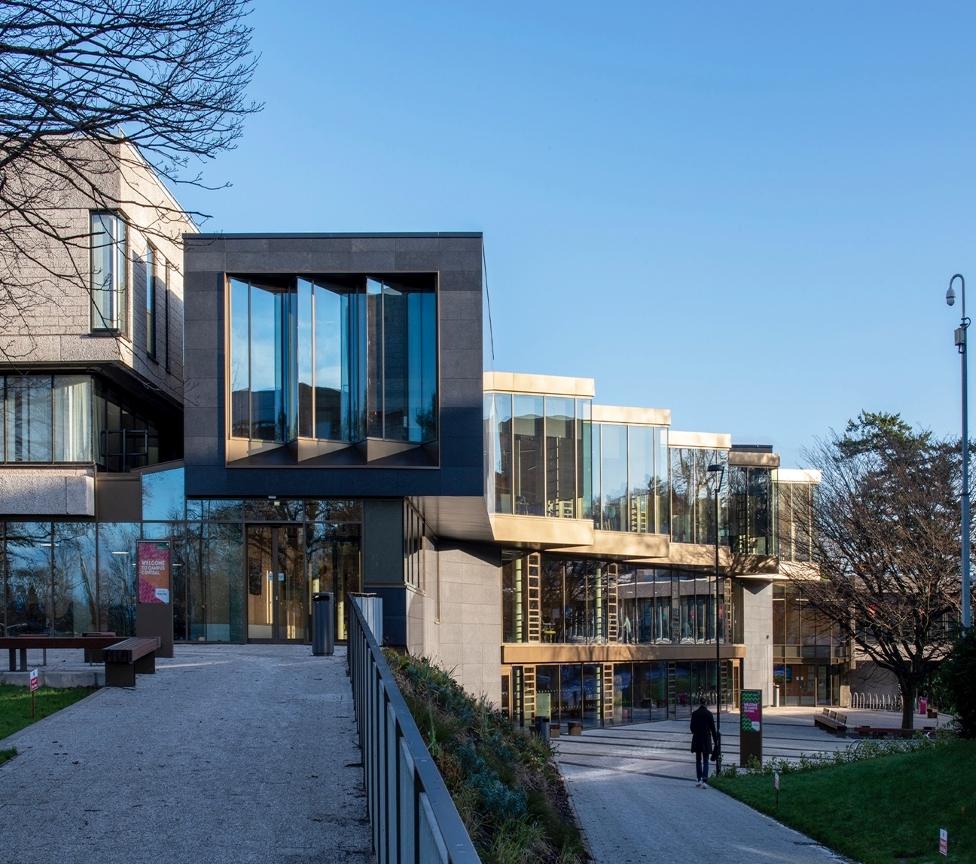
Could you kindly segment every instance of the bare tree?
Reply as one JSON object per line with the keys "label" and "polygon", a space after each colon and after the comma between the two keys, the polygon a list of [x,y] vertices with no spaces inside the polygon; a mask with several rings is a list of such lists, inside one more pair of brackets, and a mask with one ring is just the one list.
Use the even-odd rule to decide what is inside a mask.
{"label": "bare tree", "polygon": [[789,513],[790,522],[813,526],[808,538],[811,560],[819,569],[819,579],[797,574],[797,570],[785,568],[811,606],[831,621],[866,655],[897,679],[903,699],[902,728],[912,729],[914,700],[920,686],[949,649],[959,608],[960,570],[960,459],[958,442],[936,439],[928,431],[915,431],[896,414],[862,412],[856,420],[850,421],[843,435],[834,434],[806,455],[823,476],[814,498],[812,520],[802,512]]}
{"label": "bare tree", "polygon": [[[249,0],[0,0],[0,333],[23,333],[29,329],[30,310],[39,303],[57,299],[52,287],[67,279],[88,289],[87,251],[91,234],[79,231],[66,214],[66,201],[85,199],[93,209],[134,209],[141,213],[143,230],[162,232],[185,217],[176,201],[151,195],[137,183],[118,183],[119,168],[128,167],[137,174],[149,168],[166,181],[204,186],[201,165],[239,140],[244,118],[260,107],[245,98],[257,62],[250,49]],[[0,353],[13,360],[9,350],[0,344]]]}

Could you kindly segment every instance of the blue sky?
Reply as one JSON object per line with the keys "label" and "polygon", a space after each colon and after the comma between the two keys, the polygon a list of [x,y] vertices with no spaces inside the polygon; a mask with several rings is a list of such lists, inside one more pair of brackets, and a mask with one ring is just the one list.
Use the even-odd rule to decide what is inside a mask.
{"label": "blue sky", "polygon": [[951,338],[959,313],[943,303],[948,277],[958,270],[976,279],[974,237],[976,6],[964,3],[718,3],[514,4],[258,2],[252,18],[261,63],[251,91],[266,109],[249,120],[240,146],[205,168],[209,180],[234,184],[222,192],[176,191],[186,206],[212,214],[205,231],[484,231],[494,325],[494,369],[595,377],[601,403],[671,407],[674,428],[731,432],[736,441],[773,443],[789,464],[798,464],[803,448],[862,409],[898,411],[911,422],[948,435],[959,428],[959,363]]}

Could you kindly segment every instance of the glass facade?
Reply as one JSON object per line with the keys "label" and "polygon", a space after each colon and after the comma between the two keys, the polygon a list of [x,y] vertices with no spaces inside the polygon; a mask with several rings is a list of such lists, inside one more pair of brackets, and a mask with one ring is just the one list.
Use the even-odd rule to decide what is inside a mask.
{"label": "glass facade", "polygon": [[91,236],[91,328],[96,331],[112,331],[126,333],[128,314],[128,257],[127,226],[122,218],[112,213],[92,213],[90,218]]}
{"label": "glass facade", "polygon": [[670,520],[668,484],[667,427],[609,424],[592,425],[593,502],[592,511],[596,527],[603,530],[642,533],[667,533]]}
{"label": "glass facade", "polygon": [[[512,557],[502,565],[502,609],[503,639],[507,642],[527,642],[535,627],[534,616],[538,616],[538,631],[542,642],[572,644],[714,644],[716,617],[715,579],[710,573],[674,568],[634,568],[607,561],[544,555],[541,559],[538,608],[533,608],[528,581],[528,566],[526,557]],[[726,610],[724,596],[720,595],[717,602],[720,640],[725,641]]]}
{"label": "glass facade", "polygon": [[490,393],[485,396],[487,476],[486,497],[494,513],[565,518],[586,518],[589,514],[589,501],[592,485],[590,474],[590,400],[563,397],[505,393]]}
{"label": "glass facade", "polygon": [[816,485],[811,483],[776,482],[775,487],[776,499],[775,503],[776,521],[774,537],[777,547],[777,553],[781,561],[811,562],[813,531],[813,516],[815,504]]}
{"label": "glass facade", "polygon": [[671,540],[680,543],[714,544],[716,537],[716,498],[718,498],[718,515],[720,527],[723,532],[727,525],[727,504],[728,484],[724,481],[719,493],[720,471],[708,471],[709,465],[723,465],[728,476],[727,451],[699,448],[670,448],[671,508]]}
{"label": "glass facade", "polygon": [[231,436],[260,442],[281,443],[303,438],[354,444],[369,437],[420,445],[437,440],[437,304],[435,276],[402,276],[395,281],[382,277],[230,279]]}
{"label": "glass facade", "polygon": [[729,544],[732,551],[737,554],[764,555],[774,555],[773,520],[773,501],[771,471],[767,468],[730,466],[728,470]]}
{"label": "glass facade", "polygon": [[838,626],[810,606],[796,585],[773,585],[773,630],[774,684],[780,688],[781,698],[786,705],[808,705],[837,704],[841,675],[849,658],[848,646]]}

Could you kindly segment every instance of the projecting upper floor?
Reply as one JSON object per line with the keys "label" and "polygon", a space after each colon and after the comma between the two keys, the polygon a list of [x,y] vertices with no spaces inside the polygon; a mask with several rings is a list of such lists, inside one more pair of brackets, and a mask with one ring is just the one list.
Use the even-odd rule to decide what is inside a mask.
{"label": "projecting upper floor", "polygon": [[96,365],[111,366],[124,388],[127,375],[135,388],[150,386],[158,398],[177,408],[182,400],[183,366],[182,341],[183,323],[182,236],[197,228],[135,148],[120,144],[95,145],[81,138],[70,142],[62,152],[75,172],[69,179],[65,166],[38,162],[33,180],[42,191],[41,204],[50,215],[53,237],[31,225],[7,226],[3,238],[17,248],[5,253],[4,331],[0,339],[5,364],[21,372],[40,368],[65,370]]}
{"label": "projecting upper floor", "polygon": [[494,540],[511,545],[642,560],[694,565],[713,563],[717,532],[726,565],[736,558],[756,561],[764,559],[809,560],[810,505],[817,478],[814,473],[779,469],[779,458],[768,445],[734,445],[729,434],[688,432],[672,429],[670,410],[596,405],[593,379],[487,372],[484,381],[486,499]]}

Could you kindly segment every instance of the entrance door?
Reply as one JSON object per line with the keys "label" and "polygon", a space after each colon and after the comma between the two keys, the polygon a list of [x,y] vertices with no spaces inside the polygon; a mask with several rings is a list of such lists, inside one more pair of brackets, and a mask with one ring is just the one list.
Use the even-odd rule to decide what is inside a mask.
{"label": "entrance door", "polygon": [[308,641],[308,596],[304,564],[304,528],[299,525],[249,525],[247,532],[248,641],[303,642]]}

